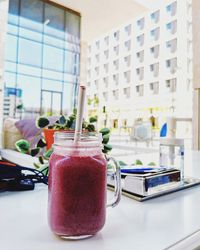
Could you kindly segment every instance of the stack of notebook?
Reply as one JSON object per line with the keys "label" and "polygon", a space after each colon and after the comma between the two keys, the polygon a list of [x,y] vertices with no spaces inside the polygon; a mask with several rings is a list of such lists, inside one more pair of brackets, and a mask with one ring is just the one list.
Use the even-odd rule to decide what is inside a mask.
{"label": "stack of notebook", "polygon": [[[131,168],[133,169],[122,169],[121,171],[122,183],[122,190],[131,194],[141,196],[143,197],[148,196],[172,189],[181,185],[180,174],[180,170],[176,169],[171,169],[167,170],[163,168],[139,168],[141,169],[135,168]],[[112,187],[115,185],[114,184],[113,180],[108,180],[108,186]]]}

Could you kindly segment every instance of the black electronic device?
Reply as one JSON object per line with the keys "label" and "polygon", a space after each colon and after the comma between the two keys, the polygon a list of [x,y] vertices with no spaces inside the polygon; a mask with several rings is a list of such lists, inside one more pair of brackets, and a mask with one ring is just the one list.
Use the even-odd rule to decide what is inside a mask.
{"label": "black electronic device", "polygon": [[41,183],[48,184],[48,177],[43,174],[42,172],[35,169],[20,166],[16,164],[9,162],[1,160],[0,161],[0,191],[18,191],[33,190],[35,186],[35,183]]}

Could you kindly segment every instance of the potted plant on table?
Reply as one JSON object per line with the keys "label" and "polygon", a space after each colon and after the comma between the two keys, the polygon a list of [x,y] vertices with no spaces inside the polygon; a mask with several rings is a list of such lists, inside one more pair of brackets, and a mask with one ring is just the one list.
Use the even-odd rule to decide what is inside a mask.
{"label": "potted plant on table", "polygon": [[[41,116],[36,119],[36,126],[39,130],[35,136],[41,135],[41,137],[32,147],[31,145],[33,144],[24,139],[18,140],[15,144],[18,151],[22,153],[29,154],[34,157],[34,156],[38,156],[38,162],[34,163],[35,167],[37,168],[45,174],[48,175],[48,161],[51,154],[53,152],[52,145],[54,141],[54,133],[57,131],[63,131],[67,133],[73,133],[75,129],[76,113],[74,112],[73,114],[67,117],[63,116],[62,114],[59,118],[55,123],[51,124],[48,117]],[[112,145],[108,144],[110,135],[110,131],[108,128],[104,128],[99,131],[102,135],[102,140],[103,146],[102,152],[106,154],[107,153],[112,150]],[[97,117],[90,117],[89,122],[84,121],[82,126],[83,132],[93,133],[96,132],[95,125],[97,121]]]}

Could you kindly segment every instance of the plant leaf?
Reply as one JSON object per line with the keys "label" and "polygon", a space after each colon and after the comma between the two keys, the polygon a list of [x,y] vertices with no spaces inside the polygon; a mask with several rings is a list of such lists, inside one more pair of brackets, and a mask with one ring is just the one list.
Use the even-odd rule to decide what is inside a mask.
{"label": "plant leaf", "polygon": [[135,164],[136,165],[143,165],[142,161],[138,159],[136,159]]}
{"label": "plant leaf", "polygon": [[127,166],[127,164],[125,162],[121,161],[119,161],[119,165],[122,166]]}
{"label": "plant leaf", "polygon": [[71,128],[72,124],[73,124],[73,120],[68,119],[66,125],[67,128]]}
{"label": "plant leaf", "polygon": [[149,164],[148,162],[148,166],[156,166],[156,163],[154,162],[150,162]]}
{"label": "plant leaf", "polygon": [[105,134],[104,136],[103,134],[103,141],[102,142],[103,144],[107,144],[109,141],[110,134],[109,136],[109,134]]}
{"label": "plant leaf", "polygon": [[16,149],[20,152],[23,153],[27,153],[28,152],[30,147],[30,144],[27,140],[21,139],[19,140],[15,143],[15,145]]}
{"label": "plant leaf", "polygon": [[87,129],[89,132],[94,132],[95,130],[95,126],[92,124],[88,124]]}
{"label": "plant leaf", "polygon": [[73,113],[76,117],[77,113],[77,108],[74,108],[73,111]]}
{"label": "plant leaf", "polygon": [[107,169],[113,169],[113,168],[112,164],[108,163],[107,165]]}
{"label": "plant leaf", "polygon": [[69,116],[69,120],[74,121],[76,119],[76,115],[74,114],[73,114]]}
{"label": "plant leaf", "polygon": [[71,127],[70,128],[75,130],[75,125],[76,127],[75,119],[72,123]]}
{"label": "plant leaf", "polygon": [[107,153],[112,150],[112,145],[108,144],[107,144],[105,145],[104,146],[104,147],[102,151],[103,153]]}
{"label": "plant leaf", "polygon": [[82,124],[82,129],[86,129],[88,125],[88,123],[84,120]]}
{"label": "plant leaf", "polygon": [[32,155],[33,157],[37,155],[40,151],[40,148],[38,147],[36,148],[34,148],[30,150],[31,157]]}
{"label": "plant leaf", "polygon": [[46,176],[48,176],[49,168],[50,167],[46,167],[42,170],[39,170]]}
{"label": "plant leaf", "polygon": [[40,116],[40,118],[39,116],[36,120],[36,127],[39,128],[45,128],[48,124],[49,126],[49,120],[45,117]]}
{"label": "plant leaf", "polygon": [[97,122],[97,117],[95,116],[96,117],[91,117],[89,118],[89,122],[92,123]]}
{"label": "plant leaf", "polygon": [[51,148],[44,153],[44,157],[47,159],[49,159],[52,153],[53,153],[53,149]]}
{"label": "plant leaf", "polygon": [[43,156],[40,155],[38,158],[39,162],[42,164],[44,164],[44,161]]}
{"label": "plant leaf", "polygon": [[65,125],[67,120],[66,120],[65,116],[62,115],[59,119],[59,124],[64,125]]}
{"label": "plant leaf", "polygon": [[38,147],[42,148],[45,147],[47,145],[45,139],[42,138],[38,141],[37,146]]}
{"label": "plant leaf", "polygon": [[33,163],[33,165],[34,165],[36,169],[40,169],[40,165],[36,163]]}
{"label": "plant leaf", "polygon": [[110,133],[110,129],[106,128],[101,129],[99,132],[103,134],[101,135],[109,134]]}

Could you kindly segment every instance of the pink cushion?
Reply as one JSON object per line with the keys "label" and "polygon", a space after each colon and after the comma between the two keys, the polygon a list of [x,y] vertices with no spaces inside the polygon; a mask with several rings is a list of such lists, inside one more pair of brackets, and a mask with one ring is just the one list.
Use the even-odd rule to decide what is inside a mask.
{"label": "pink cushion", "polygon": [[[23,119],[19,121],[16,122],[15,125],[18,128],[22,135],[24,139],[28,140],[30,143],[32,148],[37,142],[38,142],[41,137],[41,133],[38,132],[42,131],[41,132],[43,131],[37,128],[35,122],[36,124],[36,118],[32,118],[30,119]],[[59,117],[52,116],[47,118],[50,120],[50,124],[56,123],[55,122],[58,118]],[[37,133],[39,133],[40,134],[36,136]]]}

